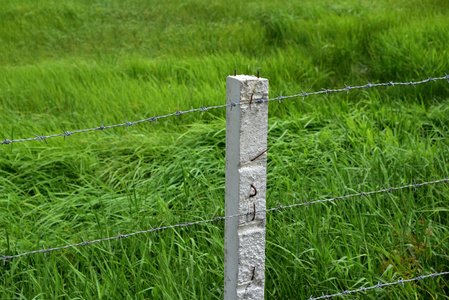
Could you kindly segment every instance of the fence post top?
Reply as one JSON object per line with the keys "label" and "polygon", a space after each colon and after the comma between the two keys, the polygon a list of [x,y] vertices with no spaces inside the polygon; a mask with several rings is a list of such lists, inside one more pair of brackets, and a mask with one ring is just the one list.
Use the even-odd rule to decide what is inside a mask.
{"label": "fence post top", "polygon": [[251,80],[268,80],[268,79],[260,77],[258,78],[257,76],[253,75],[245,75],[241,74],[243,75],[230,76],[226,77],[229,78],[236,79],[240,81]]}

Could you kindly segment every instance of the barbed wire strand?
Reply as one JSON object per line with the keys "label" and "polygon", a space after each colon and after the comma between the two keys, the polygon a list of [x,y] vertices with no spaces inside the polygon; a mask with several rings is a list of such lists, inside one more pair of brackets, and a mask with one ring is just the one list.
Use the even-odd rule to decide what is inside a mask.
{"label": "barbed wire strand", "polygon": [[319,297],[317,297],[313,298],[312,296],[307,300],[312,300],[327,299],[339,296],[348,295],[352,293],[363,292],[367,293],[366,292],[372,289],[377,289],[375,288],[382,289],[383,287],[390,286],[400,284],[404,287],[404,283],[416,281],[420,281],[429,277],[436,277],[449,274],[449,272],[442,272],[440,273],[435,273],[423,276],[419,276],[415,278],[403,280],[402,278],[395,282],[383,283],[378,282],[376,285],[368,287],[362,287],[358,289],[354,290],[347,290],[340,293],[328,295],[323,295]]}
{"label": "barbed wire strand", "polygon": [[238,217],[242,217],[250,215],[255,216],[255,214],[269,212],[291,208],[298,206],[307,206],[314,204],[344,199],[352,197],[366,196],[374,194],[387,192],[410,188],[417,188],[426,185],[449,182],[449,179],[444,178],[444,179],[421,183],[417,183],[398,187],[392,187],[385,189],[367,192],[364,192],[331,198],[295,204],[284,206],[280,206],[268,209],[260,210],[249,213],[238,214],[221,217],[217,217],[213,219],[204,220],[178,224],[149,229],[126,234],[120,234],[119,232],[117,236],[87,241],[83,238],[83,242],[52,248],[45,248],[43,245],[43,249],[14,255],[7,256],[3,255],[0,258],[0,262],[2,259],[4,264],[8,260],[32,254],[43,253],[80,246],[85,246],[99,242],[125,238],[136,235],[146,233],[150,233],[172,228],[183,227],[187,227],[199,224],[213,222]]}
{"label": "barbed wire strand", "polygon": [[[105,126],[103,124],[99,127],[70,131],[66,131],[64,128],[62,133],[44,136],[43,132],[40,136],[35,134],[35,137],[31,138],[11,140],[7,139],[0,142],[0,144],[7,144],[37,140],[47,143],[47,139],[57,137],[63,136],[64,138],[79,133],[110,129],[110,128],[121,127],[125,126],[127,128],[135,124],[146,122],[153,122],[156,124],[159,119],[176,116],[180,116],[188,113],[197,112],[201,112],[202,114],[207,111],[212,109],[223,108],[230,106],[231,108],[238,105],[248,104],[252,101],[243,101],[243,102],[212,106],[208,106],[189,110],[185,111],[180,111],[179,109],[175,112],[169,114],[158,116],[157,114],[153,117],[141,120],[130,122],[125,118],[125,123],[113,125]],[[349,86],[345,85],[345,88],[337,89],[323,89],[320,91],[313,92],[303,91],[299,94],[287,96],[278,96],[274,98],[257,100],[253,103],[260,103],[272,101],[277,101],[282,102],[282,100],[299,97],[303,97],[303,101],[308,96],[341,92],[345,92],[349,93],[349,91],[357,89],[365,89],[382,86],[412,86],[416,88],[416,85],[439,80],[447,80],[449,84],[449,75],[446,73],[444,77],[430,78],[413,82],[397,82],[379,83],[373,84],[369,82],[367,84],[358,86]]]}

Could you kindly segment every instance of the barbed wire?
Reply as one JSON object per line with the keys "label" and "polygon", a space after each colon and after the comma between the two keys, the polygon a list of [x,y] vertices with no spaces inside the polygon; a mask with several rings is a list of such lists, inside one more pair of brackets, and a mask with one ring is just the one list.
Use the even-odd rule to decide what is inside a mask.
{"label": "barbed wire", "polygon": [[44,243],[42,249],[10,256],[2,255],[1,254],[0,261],[3,260],[3,264],[9,260],[32,254],[40,253],[44,253],[44,255],[49,252],[73,247],[84,246],[99,242],[127,238],[136,235],[146,233],[152,233],[156,234],[157,231],[180,227],[185,227],[188,229],[189,226],[205,223],[215,222],[227,219],[239,217],[251,216],[255,219],[256,214],[281,210],[298,206],[307,206],[314,204],[339,200],[346,199],[352,197],[361,197],[379,193],[394,191],[409,188],[416,188],[426,185],[435,184],[445,182],[449,182],[449,179],[444,178],[440,180],[412,184],[398,187],[392,187],[385,189],[367,192],[364,192],[331,198],[295,204],[284,206],[279,205],[278,207],[256,211],[240,214],[231,215],[222,217],[219,216],[213,219],[190,222],[154,228],[149,229],[121,235],[119,231],[117,236],[87,241],[82,237],[83,242],[63,246],[52,248],[45,248]]}
{"label": "barbed wire", "polygon": [[[70,131],[66,131],[64,128],[62,133],[44,136],[43,133],[32,138],[20,139],[12,140],[6,139],[0,142],[0,144],[9,144],[17,142],[23,142],[36,140],[47,143],[47,139],[57,137],[63,136],[64,139],[78,133],[89,132],[108,129],[116,127],[121,127],[125,126],[127,128],[136,124],[146,122],[153,122],[156,124],[159,119],[176,116],[180,116],[188,113],[197,112],[201,112],[202,114],[207,111],[213,109],[229,107],[234,107],[238,105],[250,104],[253,101],[243,101],[243,102],[214,106],[206,106],[201,105],[201,108],[197,108],[185,111],[180,111],[179,109],[175,112],[169,114],[158,116],[157,114],[153,117],[141,120],[130,122],[125,118],[125,123],[113,125],[104,126],[102,120],[102,126],[93,128]],[[308,90],[305,92],[301,90],[302,93],[293,95],[285,96],[283,95],[268,99],[261,99],[253,102],[260,103],[272,101],[277,101],[281,102],[286,99],[301,97],[305,98],[313,95],[334,93],[341,92],[348,92],[355,89],[365,89],[382,86],[412,86],[416,88],[416,85],[439,80],[447,80],[449,84],[449,75],[445,73],[445,76],[441,77],[424,79],[420,81],[379,83],[373,84],[369,82],[367,84],[358,86],[349,86],[345,85],[345,88],[337,89],[323,89],[319,91],[309,93]]]}
{"label": "barbed wire", "polygon": [[362,287],[358,289],[354,290],[347,290],[340,293],[327,295],[323,295],[319,297],[317,297],[313,298],[312,296],[307,300],[312,300],[327,299],[339,296],[348,295],[352,293],[363,292],[365,292],[365,295],[368,290],[379,288],[377,289],[382,289],[383,287],[395,285],[400,284],[404,287],[405,287],[404,283],[416,281],[420,281],[429,277],[436,277],[449,274],[449,272],[442,272],[440,273],[435,273],[423,276],[419,276],[415,278],[404,280],[402,278],[395,282],[386,283],[382,283],[378,282],[378,284],[368,287]]}

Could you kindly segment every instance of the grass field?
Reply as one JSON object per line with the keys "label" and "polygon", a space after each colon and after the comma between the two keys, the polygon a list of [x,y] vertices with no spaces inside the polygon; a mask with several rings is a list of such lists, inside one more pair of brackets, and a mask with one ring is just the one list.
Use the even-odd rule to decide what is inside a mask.
{"label": "grass field", "polygon": [[[259,73],[270,80],[270,96],[333,88],[379,82],[419,80],[449,74],[449,4],[446,0],[312,1],[241,1],[171,0],[167,1],[69,0],[0,0],[0,139],[30,138],[37,134],[51,134],[124,122],[198,107],[225,104],[226,75]],[[0,254],[9,255],[58,246],[133,232],[161,226],[213,218],[224,213],[225,149],[225,109],[196,113],[160,120],[155,126],[147,123],[107,130],[48,140],[48,144],[35,141],[0,146]],[[390,87],[295,99],[270,103],[267,207],[273,207],[395,186],[440,179],[449,176],[449,84],[443,80],[412,87]],[[294,208],[267,214],[266,299],[307,299],[312,295],[317,296],[449,270],[449,185],[444,183],[354,199]],[[143,235],[48,253],[30,255],[0,264],[0,299],[214,299],[223,297],[224,223],[219,222]],[[449,299],[448,276],[345,297],[345,299]]]}

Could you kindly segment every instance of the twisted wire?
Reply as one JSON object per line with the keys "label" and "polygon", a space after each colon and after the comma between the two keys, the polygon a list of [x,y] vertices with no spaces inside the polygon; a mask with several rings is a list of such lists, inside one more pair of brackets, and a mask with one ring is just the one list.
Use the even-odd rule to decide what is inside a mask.
{"label": "twisted wire", "polygon": [[[64,138],[79,133],[110,129],[110,128],[121,127],[125,126],[127,128],[136,124],[147,122],[153,122],[156,124],[159,119],[176,116],[180,116],[188,113],[197,112],[201,112],[202,114],[207,111],[213,109],[229,107],[240,105],[250,104],[252,101],[243,101],[243,102],[212,106],[206,106],[201,105],[201,108],[197,108],[185,111],[180,111],[179,109],[175,112],[169,114],[158,116],[157,114],[153,117],[141,120],[130,122],[125,118],[125,123],[106,126],[102,125],[98,127],[71,131],[67,131],[64,129],[62,133],[50,135],[44,135],[43,133],[32,138],[10,140],[6,139],[0,142],[0,144],[7,144],[37,140],[47,143],[47,139],[57,137],[63,136]],[[435,82],[439,80],[447,80],[449,84],[449,75],[446,73],[444,77],[430,78],[413,82],[397,82],[379,83],[373,84],[369,82],[365,85],[353,86],[349,86],[345,85],[345,88],[335,89],[323,89],[320,91],[313,92],[303,91],[299,94],[287,96],[281,96],[277,95],[277,97],[268,99],[261,99],[253,102],[260,103],[272,101],[277,101],[282,102],[282,100],[299,97],[303,97],[303,101],[308,96],[341,92],[345,92],[349,93],[349,91],[357,89],[365,89],[383,86],[412,86],[416,89],[416,85],[431,82],[431,81]]]}
{"label": "twisted wire", "polygon": [[88,241],[85,241],[78,243],[52,248],[45,248],[44,244],[42,249],[10,256],[2,255],[0,259],[4,264],[8,260],[32,254],[41,253],[46,253],[73,247],[84,246],[99,242],[127,238],[136,235],[146,233],[155,233],[162,230],[180,227],[187,227],[195,225],[205,223],[215,222],[227,219],[239,217],[244,217],[249,215],[253,215],[253,220],[256,214],[281,210],[298,206],[308,206],[314,204],[345,199],[352,197],[368,196],[373,194],[389,192],[409,188],[417,188],[426,185],[449,182],[449,179],[443,178],[443,179],[432,181],[407,185],[398,187],[392,187],[374,191],[352,194],[331,198],[294,204],[285,206],[280,206],[268,209],[260,210],[249,213],[245,213],[230,215],[222,217],[218,217],[211,219],[190,222],[154,228],[147,230],[143,230],[126,234],[119,234],[116,236]]}
{"label": "twisted wire", "polygon": [[420,281],[427,278],[432,277],[434,278],[439,276],[448,275],[449,273],[449,272],[443,272],[439,273],[434,273],[427,275],[423,276],[419,276],[415,278],[404,280],[402,278],[395,282],[383,283],[378,282],[378,284],[368,287],[362,287],[358,289],[354,290],[346,290],[342,292],[334,294],[326,295],[319,296],[314,298],[312,296],[307,300],[312,300],[327,299],[339,296],[348,295],[354,293],[360,292],[364,292],[366,294],[367,291],[374,289],[381,289],[385,287],[400,284],[404,287],[404,283],[416,281]]}

